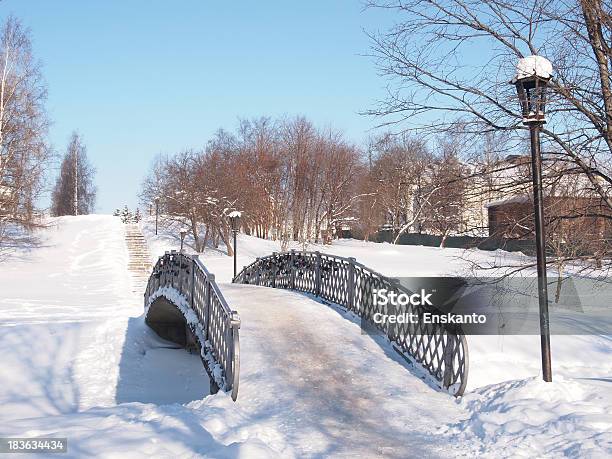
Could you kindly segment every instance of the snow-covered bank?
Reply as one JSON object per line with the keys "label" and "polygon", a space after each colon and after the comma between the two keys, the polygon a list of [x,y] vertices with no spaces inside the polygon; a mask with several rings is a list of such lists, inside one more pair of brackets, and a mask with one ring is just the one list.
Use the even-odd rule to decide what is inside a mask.
{"label": "snow-covered bank", "polygon": [[512,381],[483,388],[465,396],[459,404],[471,413],[470,418],[453,426],[447,432],[454,433],[454,441],[458,443],[470,442],[478,445],[477,453],[487,457],[522,457],[526,458],[543,457],[603,458],[612,456],[612,378],[593,379],[585,378],[565,378],[557,375],[552,383],[546,383],[538,377]]}
{"label": "snow-covered bank", "polygon": [[143,309],[142,296],[133,294],[127,266],[128,258],[124,238],[124,225],[115,217],[97,215],[51,219],[49,228],[38,235],[43,239],[43,247],[31,251],[17,252],[0,264],[0,351],[2,366],[0,373],[0,437],[34,437],[43,435],[68,438],[68,457],[191,457],[195,455],[217,457],[236,457],[244,452],[271,451],[255,440],[230,446],[218,442],[195,420],[193,410],[181,404],[202,399],[209,393],[208,378],[197,355],[192,355],[157,337],[144,323],[141,316]]}
{"label": "snow-covered bank", "polygon": [[[110,215],[57,218],[55,227],[46,232],[47,246],[0,264],[0,353],[4,369],[0,373],[0,436],[68,436],[68,457],[246,457],[419,457],[606,457],[612,450],[611,337],[553,337],[554,384],[539,382],[539,337],[470,337],[471,381],[477,383],[460,401],[433,389],[404,364],[382,339],[361,334],[358,325],[340,312],[292,292],[255,287],[220,284],[230,303],[241,315],[242,372],[238,403],[223,393],[206,397],[207,381],[199,358],[160,339],[142,323],[142,296],[132,294],[122,224]],[[454,250],[342,241],[318,249],[355,258],[388,275],[445,274],[460,271],[464,265]],[[277,243],[240,236],[240,265],[281,248]],[[204,262],[224,283],[231,279],[232,260],[221,252],[212,250],[202,255]],[[153,256],[179,246],[180,241],[169,236],[153,237],[149,224],[145,228]],[[490,253],[475,253],[479,257],[497,256]]]}
{"label": "snow-covered bank", "polygon": [[123,229],[120,220],[98,215],[63,217],[50,219],[48,229],[40,233],[42,247],[23,253],[15,253],[1,264],[2,276],[0,290],[0,324],[47,322],[93,320],[112,316],[116,314],[125,315],[127,308],[131,308],[131,312],[139,312],[133,303],[133,295],[129,292],[130,278],[126,275],[127,253],[123,237]]}

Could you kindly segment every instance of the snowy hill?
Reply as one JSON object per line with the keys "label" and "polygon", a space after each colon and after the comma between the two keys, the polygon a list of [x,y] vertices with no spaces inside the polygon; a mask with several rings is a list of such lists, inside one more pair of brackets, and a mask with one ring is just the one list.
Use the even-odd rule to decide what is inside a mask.
{"label": "snowy hill", "polygon": [[[552,337],[555,383],[540,382],[538,337],[469,337],[471,360],[469,393],[458,401],[429,387],[391,353],[385,342],[360,333],[359,326],[340,312],[292,292],[230,285],[232,263],[221,248],[207,250],[202,260],[218,278],[230,304],[243,316],[241,388],[237,404],[224,394],[208,396],[208,379],[198,358],[156,337],[142,322],[142,296],[133,293],[122,225],[117,217],[93,216],[55,218],[43,235],[44,247],[25,253],[16,253],[0,264],[0,351],[4,370],[0,374],[0,437],[51,436],[68,438],[68,457],[273,457],[374,456],[405,457],[407,452],[421,456],[552,457],[603,457],[612,451],[612,343],[609,336]],[[466,265],[455,250],[342,241],[318,250],[353,257],[387,275],[437,275],[460,272]],[[240,266],[280,248],[277,243],[241,235],[239,242]],[[144,227],[152,258],[181,244],[172,233],[155,237],[149,222]],[[475,251],[473,257],[505,256]]]}

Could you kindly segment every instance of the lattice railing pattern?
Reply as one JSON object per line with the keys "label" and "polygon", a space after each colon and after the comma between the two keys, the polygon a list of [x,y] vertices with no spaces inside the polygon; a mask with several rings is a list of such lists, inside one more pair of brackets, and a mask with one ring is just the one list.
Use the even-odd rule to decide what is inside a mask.
{"label": "lattice railing pattern", "polygon": [[149,299],[164,287],[174,288],[184,298],[197,317],[199,330],[196,330],[196,325],[187,321],[204,355],[211,357],[212,361],[203,358],[204,364],[209,374],[222,390],[230,391],[233,399],[237,398],[239,375],[239,337],[240,319],[236,311],[232,311],[228,305],[215,281],[215,276],[208,271],[196,255],[190,256],[172,251],[159,258],[149,279],[145,293],[145,306],[149,304]]}
{"label": "lattice railing pattern", "polygon": [[[373,321],[374,313],[388,314],[387,306],[374,303],[374,290],[385,289],[399,293],[411,293],[397,282],[374,271],[357,262],[354,258],[347,258],[316,252],[306,252],[290,251],[259,258],[253,263],[242,270],[232,282],[279,288],[291,289],[311,294],[328,301],[342,306],[353,312],[384,333],[398,351],[411,361],[420,365],[444,388],[456,396],[462,395],[467,383],[468,365],[467,342],[460,327],[446,324],[429,324],[420,319],[417,323],[378,324]],[[408,305],[400,307],[399,313],[413,313],[422,319],[424,312],[436,312],[428,307]]]}

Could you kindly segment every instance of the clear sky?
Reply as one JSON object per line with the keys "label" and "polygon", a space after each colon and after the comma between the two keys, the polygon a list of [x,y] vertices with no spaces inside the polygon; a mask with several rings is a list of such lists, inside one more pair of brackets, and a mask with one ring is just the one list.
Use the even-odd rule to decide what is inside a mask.
{"label": "clear sky", "polygon": [[364,56],[369,50],[369,40],[364,32],[387,28],[393,21],[392,13],[364,8],[360,0],[214,2],[191,0],[172,1],[134,0],[125,1],[3,0],[0,5],[2,19],[12,13],[31,29],[35,54],[40,60],[48,88],[48,109],[52,123],[49,140],[57,151],[63,152],[73,129],[82,134],[91,160],[97,168],[98,203],[96,211],[106,213],[125,204],[135,206],[140,185],[155,155],[203,146],[218,127],[233,129],[239,118],[258,116],[305,115],[319,126],[332,126],[344,132],[347,139],[361,145],[377,121],[358,114],[384,95],[385,80],[378,76],[371,58]]}

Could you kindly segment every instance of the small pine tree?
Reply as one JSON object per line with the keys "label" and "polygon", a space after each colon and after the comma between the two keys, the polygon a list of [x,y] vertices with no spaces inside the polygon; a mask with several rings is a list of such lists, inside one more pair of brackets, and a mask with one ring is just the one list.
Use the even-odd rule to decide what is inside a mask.
{"label": "small pine tree", "polygon": [[118,208],[113,212],[113,216],[119,217],[120,215],[121,217],[121,212],[119,208]]}
{"label": "small pine tree", "polygon": [[132,220],[132,215],[127,205],[126,204],[121,214],[122,222],[127,224],[128,223]]}
{"label": "small pine tree", "polygon": [[139,208],[137,208],[134,214],[134,215],[133,219],[135,223],[139,223],[140,222],[142,218]]}

